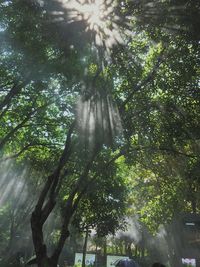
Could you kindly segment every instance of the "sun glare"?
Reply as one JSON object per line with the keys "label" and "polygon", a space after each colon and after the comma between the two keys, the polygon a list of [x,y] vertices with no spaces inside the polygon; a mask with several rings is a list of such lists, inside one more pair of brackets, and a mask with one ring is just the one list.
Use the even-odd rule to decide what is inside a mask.
{"label": "sun glare", "polygon": [[83,5],[83,17],[87,22],[91,30],[95,29],[95,26],[100,27],[102,26],[103,22],[104,15],[103,11],[103,7],[101,3],[99,1],[91,4]]}
{"label": "sun glare", "polygon": [[[66,15],[65,20],[68,24],[78,22],[84,22],[83,24],[85,32],[91,33],[92,43],[97,47],[103,48],[104,58],[105,59],[109,58],[112,47],[118,43],[123,43],[123,38],[126,31],[120,31],[121,27],[119,25],[123,24],[120,17],[116,13],[116,1],[110,0],[57,0],[62,4],[62,8],[66,10]],[[89,97],[81,96],[78,101],[76,109],[77,124],[81,139],[82,144],[91,151],[98,145],[102,144],[107,145],[112,145],[114,139],[122,134],[122,127],[119,112],[117,106],[114,102],[106,87],[102,92],[94,89],[93,94]]]}
{"label": "sun glare", "polygon": [[90,31],[94,34],[95,38],[94,39],[95,45],[104,47],[107,51],[111,49],[115,43],[123,43],[123,39],[119,29],[119,23],[120,19],[115,13],[116,4],[111,0],[88,0],[87,2],[82,0],[58,0],[62,5],[62,7],[66,9],[67,15],[68,23],[72,23],[78,21],[84,21],[86,24],[86,31]]}

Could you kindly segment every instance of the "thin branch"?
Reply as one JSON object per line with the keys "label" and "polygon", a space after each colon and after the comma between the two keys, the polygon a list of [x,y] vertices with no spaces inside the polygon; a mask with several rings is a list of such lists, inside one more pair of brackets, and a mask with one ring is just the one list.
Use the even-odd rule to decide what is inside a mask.
{"label": "thin branch", "polygon": [[54,148],[59,145],[60,146],[62,145],[60,144],[56,144],[40,143],[34,143],[36,144],[32,143],[34,144],[28,144],[24,147],[18,152],[15,154],[5,157],[1,159],[0,158],[0,162],[2,162],[15,158],[19,157],[19,156],[29,149],[32,148],[39,146],[39,147],[42,146],[40,147]]}
{"label": "thin branch", "polygon": [[124,156],[127,153],[134,151],[145,150],[159,151],[163,151],[169,153],[183,156],[191,158],[197,158],[197,156],[192,154],[188,154],[174,149],[172,148],[161,147],[160,145],[160,147],[144,146],[137,146],[139,147],[132,148],[128,147],[130,148],[126,151],[128,152],[124,152]]}
{"label": "thin branch", "polygon": [[[9,140],[17,131],[23,127],[24,127],[25,123],[37,113],[38,113],[38,111],[42,110],[46,107],[52,104],[53,102],[54,101],[50,102],[49,102],[39,107],[38,107],[29,113],[24,119],[21,123],[20,123],[14,128],[1,140],[0,145],[0,151]],[[34,101],[35,103],[37,99],[37,96]]]}
{"label": "thin branch", "polygon": [[[188,154],[174,149],[162,147],[158,147],[158,149],[156,150],[162,151],[164,151],[170,153],[179,155],[191,158],[197,158],[198,156],[192,154]],[[153,148],[155,151],[156,149],[157,148]]]}

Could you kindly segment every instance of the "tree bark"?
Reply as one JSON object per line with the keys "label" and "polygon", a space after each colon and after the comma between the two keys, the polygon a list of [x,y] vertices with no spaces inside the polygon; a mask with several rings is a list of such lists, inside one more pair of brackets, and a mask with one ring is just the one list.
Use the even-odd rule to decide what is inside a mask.
{"label": "tree bark", "polygon": [[70,155],[71,139],[71,135],[73,131],[75,123],[73,122],[69,130],[67,135],[64,149],[61,156],[57,167],[53,173],[48,177],[39,198],[31,217],[31,225],[33,242],[35,250],[36,256],[36,260],[38,267],[57,267],[57,262],[65,241],[68,236],[69,236],[68,227],[72,214],[71,209],[73,198],[75,196],[71,195],[72,199],[69,199],[66,208],[64,222],[62,227],[60,239],[57,247],[55,251],[51,257],[47,257],[47,251],[46,246],[44,242],[43,230],[43,226],[45,222],[55,206],[56,202],[56,198],[59,192],[59,184],[60,174],[65,164],[68,160]]}
{"label": "tree bark", "polygon": [[28,84],[28,81],[24,82],[20,84],[15,83],[8,93],[5,97],[3,101],[0,104],[0,110],[1,110],[6,106],[10,104],[11,100],[19,94],[23,88],[24,87]]}
{"label": "tree bark", "polygon": [[[98,154],[99,150],[96,150],[91,157],[82,174],[70,194],[66,203],[63,215],[63,221],[59,239],[58,243],[56,248],[50,257],[47,256],[47,251],[43,236],[43,226],[48,217],[53,209],[56,203],[56,198],[59,192],[59,188],[61,176],[61,172],[66,163],[67,163],[71,153],[71,136],[75,123],[73,123],[68,133],[65,144],[65,147],[61,156],[57,167],[54,172],[48,177],[34,210],[31,217],[31,224],[33,241],[36,254],[36,261],[39,267],[56,267],[60,254],[63,248],[65,242],[69,235],[68,227],[70,223],[72,217],[77,208],[80,201],[87,190],[90,183],[95,181],[95,179],[98,175],[98,172],[89,182],[88,177],[92,165],[95,158]],[[122,151],[116,155],[110,161],[105,164],[106,167],[124,153]]]}
{"label": "tree bark", "polygon": [[83,248],[83,254],[82,263],[82,267],[85,267],[86,265],[86,261],[85,263],[87,250],[88,234],[89,231],[88,230],[88,227],[86,230],[84,243]]}

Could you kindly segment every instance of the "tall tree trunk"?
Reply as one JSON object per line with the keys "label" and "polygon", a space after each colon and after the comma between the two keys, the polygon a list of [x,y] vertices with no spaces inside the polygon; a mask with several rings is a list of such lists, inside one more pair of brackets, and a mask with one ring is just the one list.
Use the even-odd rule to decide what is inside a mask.
{"label": "tall tree trunk", "polygon": [[190,200],[191,208],[193,213],[197,213],[197,205],[196,192],[196,188],[194,182],[193,180],[192,182],[192,177],[190,177],[189,184],[189,202]]}
{"label": "tall tree trunk", "polygon": [[87,248],[88,237],[89,231],[87,227],[86,229],[85,238],[83,248],[83,254],[82,263],[82,267],[85,267],[86,264],[85,263],[86,258]]}
{"label": "tall tree trunk", "polygon": [[68,228],[72,217],[74,213],[77,209],[79,203],[82,197],[87,190],[89,184],[88,181],[88,175],[94,160],[99,151],[96,151],[88,161],[82,174],[79,178],[71,191],[65,206],[63,213],[63,221],[58,242],[56,248],[50,257],[47,256],[47,251],[46,246],[44,242],[43,231],[43,226],[45,222],[54,208],[56,204],[56,198],[57,198],[62,180],[62,172],[65,165],[67,163],[72,151],[71,150],[71,137],[75,124],[75,120],[69,129],[65,144],[65,147],[60,158],[58,165],[54,172],[48,177],[46,182],[40,195],[34,210],[31,217],[31,221],[32,235],[36,256],[36,261],[39,267],[57,267],[57,263],[62,250],[66,240],[69,236]]}
{"label": "tall tree trunk", "polygon": [[136,244],[135,249],[135,257],[139,256],[138,255],[138,246]]}
{"label": "tall tree trunk", "polygon": [[58,244],[52,256],[50,257],[47,256],[47,251],[46,246],[44,242],[43,230],[43,226],[45,222],[54,208],[56,203],[56,198],[59,192],[60,187],[60,183],[62,178],[60,174],[64,166],[68,160],[70,155],[71,134],[72,134],[74,128],[75,122],[73,122],[68,132],[65,143],[65,147],[60,158],[58,165],[54,172],[50,175],[49,175],[41,193],[31,217],[31,225],[33,242],[35,250],[36,256],[36,260],[38,267],[57,267],[57,262],[65,242],[65,241],[69,235],[68,228],[70,220],[73,214],[72,209],[72,205],[74,197],[78,190],[74,190],[69,197],[66,204],[65,211],[64,219]]}
{"label": "tall tree trunk", "polygon": [[145,239],[143,231],[142,231],[141,235],[142,233],[141,247],[141,258],[144,258],[145,250]]}
{"label": "tall tree trunk", "polygon": [[196,202],[196,198],[194,197],[191,201],[192,211],[193,213],[197,213],[197,208],[196,205],[197,207]]}
{"label": "tall tree trunk", "polygon": [[98,258],[97,253],[98,255],[98,247],[96,242],[95,251],[95,265],[93,266],[97,267],[98,265],[98,261],[97,263]]}
{"label": "tall tree trunk", "polygon": [[47,267],[48,265],[48,259],[47,254],[46,247],[44,243],[43,236],[43,231],[40,217],[39,216],[35,211],[32,215],[31,219],[32,235],[34,246],[35,247],[36,259],[38,266],[39,267]]}
{"label": "tall tree trunk", "polygon": [[126,249],[126,254],[130,259],[132,256],[131,243],[131,242],[127,244]]}
{"label": "tall tree trunk", "polygon": [[103,245],[103,250],[104,256],[106,259],[107,253],[107,242],[106,238],[104,238]]}

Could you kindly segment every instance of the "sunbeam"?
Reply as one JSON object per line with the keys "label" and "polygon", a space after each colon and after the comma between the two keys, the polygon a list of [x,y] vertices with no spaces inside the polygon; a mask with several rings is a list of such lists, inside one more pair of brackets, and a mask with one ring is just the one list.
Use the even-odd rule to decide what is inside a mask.
{"label": "sunbeam", "polygon": [[[77,21],[81,21],[85,22],[86,26],[85,31],[91,33],[94,37],[94,42],[97,47],[102,47],[108,52],[115,44],[120,43],[120,44],[124,43],[123,35],[128,32],[128,25],[130,24],[127,18],[123,18],[123,22],[120,16],[116,13],[117,6],[116,2],[109,0],[91,0],[87,1],[83,0],[58,0],[62,7],[67,13],[67,23],[72,23]],[[121,30],[119,25],[126,24],[126,30]]]}
{"label": "sunbeam", "polygon": [[122,128],[121,121],[117,106],[114,103],[110,95],[101,95],[98,91],[97,93],[88,99],[85,99],[85,97],[80,97],[77,104],[77,114],[78,128],[81,135],[82,142],[87,145],[89,149],[94,148],[102,144],[111,145],[116,136],[120,135],[122,132]]}

